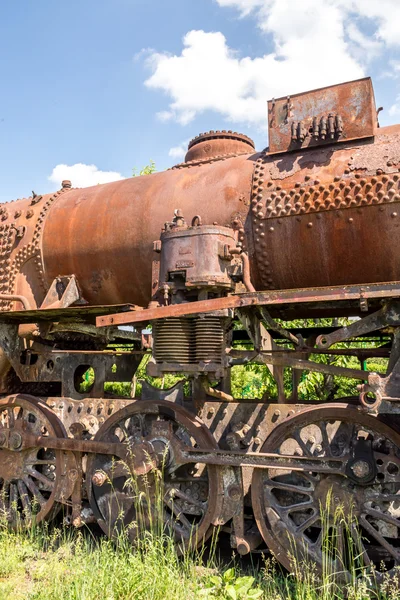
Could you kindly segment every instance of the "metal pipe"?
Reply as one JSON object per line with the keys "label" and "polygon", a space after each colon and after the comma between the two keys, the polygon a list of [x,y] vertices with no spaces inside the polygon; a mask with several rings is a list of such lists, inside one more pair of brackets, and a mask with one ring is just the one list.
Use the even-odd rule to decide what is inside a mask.
{"label": "metal pipe", "polygon": [[254,292],[256,291],[251,281],[250,272],[250,266],[248,254],[244,252],[243,251],[240,255],[241,261],[242,259],[243,269],[243,282],[248,292]]}
{"label": "metal pipe", "polygon": [[220,390],[216,389],[209,385],[209,384],[206,380],[202,380],[202,385],[207,395],[211,396],[223,401],[227,401],[229,402],[234,400],[233,396],[230,395]]}
{"label": "metal pipe", "polygon": [[24,310],[32,310],[32,307],[29,301],[25,296],[12,294],[0,294],[0,300],[13,301],[21,302],[24,308]]}

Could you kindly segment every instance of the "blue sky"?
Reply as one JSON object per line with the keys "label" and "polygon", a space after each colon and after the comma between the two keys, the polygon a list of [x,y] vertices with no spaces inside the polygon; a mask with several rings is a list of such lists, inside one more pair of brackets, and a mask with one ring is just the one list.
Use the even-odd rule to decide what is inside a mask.
{"label": "blue sky", "polygon": [[153,158],[159,171],[183,160],[184,144],[197,133],[211,129],[233,129],[251,135],[260,149],[267,144],[265,109],[267,99],[368,75],[373,77],[377,106],[385,106],[380,118],[382,125],[400,122],[400,59],[398,25],[400,21],[400,0],[151,0],[14,0],[0,0],[0,202],[29,195],[32,189],[41,194],[57,189],[62,178],[70,178],[75,185],[88,185],[130,176],[133,167],[140,168]]}

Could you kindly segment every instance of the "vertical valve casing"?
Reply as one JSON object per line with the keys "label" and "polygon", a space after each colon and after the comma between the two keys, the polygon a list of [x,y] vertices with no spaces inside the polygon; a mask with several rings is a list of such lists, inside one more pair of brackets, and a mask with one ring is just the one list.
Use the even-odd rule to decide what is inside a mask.
{"label": "vertical valve casing", "polygon": [[232,277],[232,257],[230,249],[235,247],[236,243],[233,229],[217,225],[197,225],[187,226],[184,222],[180,225],[167,226],[160,236],[161,244],[159,279],[159,287],[166,283],[171,284],[184,282],[184,288],[197,288],[219,290],[229,290],[234,288]]}

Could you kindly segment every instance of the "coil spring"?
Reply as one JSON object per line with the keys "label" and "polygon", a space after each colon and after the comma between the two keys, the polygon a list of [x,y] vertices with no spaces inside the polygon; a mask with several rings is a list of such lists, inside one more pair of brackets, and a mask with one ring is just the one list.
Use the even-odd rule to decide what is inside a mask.
{"label": "coil spring", "polygon": [[206,316],[204,317],[199,317],[195,319],[196,356],[196,361],[208,361],[220,363],[222,358],[222,353],[224,338],[224,332],[220,317],[210,316]]}
{"label": "coil spring", "polygon": [[221,317],[205,316],[194,318],[168,318],[153,324],[153,354],[156,362],[176,362],[184,364],[199,362],[212,362],[221,363],[224,340],[224,327]]}
{"label": "coil spring", "polygon": [[168,318],[161,321],[157,321],[153,326],[153,353],[154,357],[157,362],[177,362],[186,364],[193,363],[195,359],[195,338],[192,319],[188,318]]}

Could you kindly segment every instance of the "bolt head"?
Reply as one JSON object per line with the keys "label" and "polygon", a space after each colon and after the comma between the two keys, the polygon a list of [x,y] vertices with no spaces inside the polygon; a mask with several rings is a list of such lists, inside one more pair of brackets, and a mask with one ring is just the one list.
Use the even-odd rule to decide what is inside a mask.
{"label": "bolt head", "polygon": [[15,431],[11,433],[9,444],[10,442],[10,447],[15,450],[19,449],[22,445],[23,440],[21,434]]}
{"label": "bolt head", "polygon": [[351,465],[351,470],[358,479],[363,479],[369,476],[371,471],[370,466],[368,462],[360,459]]}
{"label": "bolt head", "polygon": [[233,485],[229,488],[228,493],[229,497],[234,501],[239,501],[241,498],[241,491],[238,485]]}

